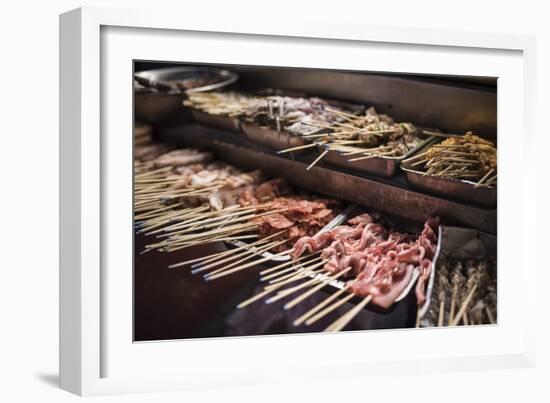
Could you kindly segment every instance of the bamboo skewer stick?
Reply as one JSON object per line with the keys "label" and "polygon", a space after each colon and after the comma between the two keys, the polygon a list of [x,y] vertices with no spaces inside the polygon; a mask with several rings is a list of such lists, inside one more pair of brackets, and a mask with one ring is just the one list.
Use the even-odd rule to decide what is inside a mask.
{"label": "bamboo skewer stick", "polygon": [[335,109],[329,106],[325,106],[324,109],[335,114],[339,115],[343,117],[347,117],[347,118],[352,120],[355,121],[363,118],[360,116],[356,115],[343,111]]}
{"label": "bamboo skewer stick", "polygon": [[206,238],[217,235],[227,235],[228,233],[235,234],[241,232],[245,232],[253,229],[258,227],[259,225],[255,223],[246,223],[232,226],[228,226],[220,229],[216,229],[209,231],[201,233],[195,234],[189,234],[182,236],[176,237],[172,239],[166,239],[160,242],[154,243],[155,244],[146,245],[146,248],[152,248],[161,247],[170,244],[175,244],[187,242],[193,240],[197,241],[202,238]]}
{"label": "bamboo skewer stick", "polygon": [[[289,265],[303,260],[314,256],[314,254],[313,254],[311,255],[306,255],[299,258],[271,268],[267,269],[264,270],[260,272],[260,275],[263,275],[271,273]],[[316,254],[320,253],[321,252],[317,252]]]}
{"label": "bamboo skewer stick", "polygon": [[277,154],[281,154],[285,153],[299,150],[309,148],[318,146],[319,144],[323,144],[327,142],[314,142],[312,143],[311,143],[299,146],[288,148],[283,150],[277,151]]}
{"label": "bamboo skewer stick", "polygon": [[[270,280],[268,284],[272,284],[278,280],[282,280],[288,273],[296,270],[296,267],[292,266],[285,269],[272,272],[266,276],[260,278],[260,281],[264,282]],[[321,259],[321,257],[317,257],[302,263],[302,265],[311,263],[316,262]],[[300,259],[295,260],[288,263],[297,263]],[[259,274],[262,275],[262,272]],[[311,256],[306,256],[309,257]],[[267,269],[270,270],[272,269]],[[266,271],[268,270],[263,270]]]}
{"label": "bamboo skewer stick", "polygon": [[457,315],[455,316],[449,325],[452,326],[456,326],[460,320],[460,319],[466,311],[468,305],[477,287],[476,283],[472,288],[458,311]]}
{"label": "bamboo skewer stick", "polygon": [[[279,288],[278,285],[286,285],[294,282],[304,276],[297,276],[296,272],[288,274],[283,278],[280,278],[269,282],[269,284],[264,288],[271,289],[275,287]],[[306,275],[310,277],[318,274],[323,275],[324,269],[318,267],[324,264],[315,264],[317,265],[306,266]]]}
{"label": "bamboo skewer stick", "polygon": [[368,148],[358,148],[357,150],[344,153],[343,156],[347,156],[359,154],[376,151],[378,150],[382,150],[387,146],[378,146],[380,147]]}
{"label": "bamboo skewer stick", "polygon": [[[269,285],[265,286],[268,288],[274,284],[277,284],[287,280],[293,277],[295,273],[291,272],[276,278],[269,281],[268,282]],[[325,263],[324,262],[320,262],[323,264],[316,264],[314,268],[321,266]],[[307,264],[309,265],[312,261],[308,261]],[[315,260],[318,261],[318,260],[319,259]],[[310,272],[313,273],[313,271]]]}
{"label": "bamboo skewer stick", "polygon": [[474,185],[474,188],[476,188],[480,187],[485,180],[494,172],[494,168],[491,168],[481,179],[481,180]]}
{"label": "bamboo skewer stick", "polygon": [[[211,222],[206,224],[196,224],[191,227],[185,227],[171,231],[165,231],[165,234],[160,235],[160,237],[165,237],[169,236],[185,234],[198,230],[202,230],[219,227],[221,223],[217,222]],[[234,217],[230,222],[235,223],[245,221],[247,221],[264,216],[282,212],[289,210],[287,209],[282,209],[278,210],[275,210],[258,214],[241,215],[237,214],[233,214],[225,216],[222,216],[222,218],[218,218],[218,220]]]}
{"label": "bamboo skewer stick", "polygon": [[456,296],[457,290],[455,290],[452,295],[450,309],[449,316],[448,320],[447,325],[450,325],[451,322],[454,317],[456,305]]}
{"label": "bamboo skewer stick", "polygon": [[[239,309],[244,307],[258,300],[284,286],[287,283],[280,283],[282,284],[277,284],[273,286],[267,287],[263,291],[244,301],[238,304],[237,307]],[[295,281],[301,278],[307,274],[307,270],[303,269],[298,269],[298,270],[293,281]]]}
{"label": "bamboo skewer stick", "polygon": [[[242,255],[250,255],[239,260],[221,268],[213,271],[205,275],[205,279],[207,277],[214,276],[240,264],[248,261],[255,256],[260,255],[272,248],[287,242],[287,239],[281,241],[268,243],[267,245],[263,245],[256,250],[251,250],[247,251]],[[207,270],[214,267],[218,265],[218,261],[213,264],[210,264],[206,266],[201,267],[192,271],[193,274]]]}
{"label": "bamboo skewer stick", "polygon": [[[311,279],[305,282],[287,289],[278,292],[278,294],[271,298],[266,300],[266,304],[270,304],[286,297],[294,293],[295,292],[312,285],[327,278],[327,275],[324,273],[318,273],[318,276],[316,275]],[[310,273],[313,269],[324,265],[329,260],[324,260],[310,267]]]}
{"label": "bamboo skewer stick", "polygon": [[352,299],[355,295],[353,293],[349,293],[349,294],[339,300],[321,311],[312,317],[306,320],[305,324],[309,326],[336,309],[340,306]]}
{"label": "bamboo skewer stick", "polygon": [[[237,254],[233,254],[220,260],[215,261],[203,266],[199,266],[193,269],[192,269],[191,273],[194,274],[209,270],[224,263],[230,262],[236,259],[241,259],[236,262],[219,270],[221,271],[248,260],[250,258],[259,254],[258,252],[262,253],[274,246],[276,242],[272,242],[267,244],[263,244],[259,249],[251,248]],[[212,274],[216,274],[213,271]]]}
{"label": "bamboo skewer stick", "polygon": [[[213,262],[227,255],[237,253],[243,250],[250,249],[254,248],[266,243],[270,239],[271,239],[287,231],[283,230],[265,237],[258,240],[250,244],[246,244],[239,247],[221,252],[218,254],[211,255],[206,257],[202,257],[197,259],[193,259],[193,261],[187,261],[187,263],[196,263],[191,265],[191,268],[195,268],[201,265]],[[179,263],[175,267],[182,265],[183,264]],[[186,263],[185,261],[181,263]]]}
{"label": "bamboo skewer stick", "polygon": [[305,169],[308,170],[308,171],[316,165],[329,151],[330,150],[324,150],[310,165]]}
{"label": "bamboo skewer stick", "polygon": [[302,315],[293,322],[294,326],[297,326],[303,323],[307,319],[319,311],[340,295],[344,293],[349,287],[347,286],[334,293],[320,303],[318,304]]}
{"label": "bamboo skewer stick", "polygon": [[367,159],[389,155],[394,154],[394,151],[389,151],[387,152],[377,153],[373,153],[369,155],[361,157],[350,159],[349,158],[348,162],[354,162]]}
{"label": "bamboo skewer stick", "polygon": [[173,168],[171,167],[166,167],[151,171],[150,171],[143,173],[134,175],[134,180],[136,180],[140,178],[149,177],[147,176],[157,175],[164,172],[170,171]]}
{"label": "bamboo skewer stick", "polygon": [[445,311],[445,301],[443,298],[440,302],[439,306],[439,310],[438,321],[437,326],[439,327],[443,326],[444,317]]}
{"label": "bamboo skewer stick", "polygon": [[212,243],[217,242],[226,242],[230,241],[243,240],[255,239],[259,236],[257,234],[243,235],[233,235],[229,234],[227,235],[206,237],[197,241],[197,240],[181,242],[181,243],[167,245],[159,249],[160,250],[166,252],[171,252],[179,250],[198,245],[203,245]]}
{"label": "bamboo skewer stick", "polygon": [[253,266],[255,266],[272,259],[274,257],[285,256],[289,252],[285,251],[274,255],[271,257],[265,257],[261,259],[251,262],[242,266],[236,267],[232,269],[224,271],[214,275],[210,275],[205,277],[205,281],[209,281],[226,276]]}
{"label": "bamboo skewer stick", "polygon": [[445,133],[438,132],[426,130],[423,130],[423,134],[424,134],[432,136],[449,138],[450,137],[462,137],[461,135]]}
{"label": "bamboo skewer stick", "polygon": [[288,302],[283,306],[286,310],[290,309],[324,287],[331,282],[335,280],[344,275],[353,268],[349,267],[344,270],[338,273],[331,277],[329,277],[325,280],[322,280],[320,284],[307,291],[299,296]]}
{"label": "bamboo skewer stick", "polygon": [[190,211],[186,211],[180,212],[176,211],[172,213],[168,213],[161,217],[146,221],[142,227],[139,232],[147,235],[151,235],[156,234],[163,231],[165,229],[163,228],[159,230],[151,231],[155,229],[164,225],[169,224],[175,220],[179,221],[184,220],[189,216],[193,216],[199,212],[203,211],[210,207],[204,206],[206,207],[198,210]]}
{"label": "bamboo skewer stick", "polygon": [[340,318],[327,327],[324,331],[327,332],[336,332],[341,330],[345,328],[355,317],[372,299],[372,295],[368,295],[367,297],[363,299],[360,303],[350,310]]}

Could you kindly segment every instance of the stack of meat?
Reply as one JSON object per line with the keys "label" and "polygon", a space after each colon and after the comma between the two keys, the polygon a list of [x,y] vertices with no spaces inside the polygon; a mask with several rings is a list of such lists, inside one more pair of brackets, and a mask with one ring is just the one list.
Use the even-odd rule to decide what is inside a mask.
{"label": "stack of meat", "polygon": [[332,199],[324,199],[310,195],[297,195],[283,179],[278,178],[263,183],[254,189],[248,189],[241,193],[239,201],[242,206],[248,206],[269,203],[268,210],[276,210],[280,212],[257,217],[253,220],[261,224],[259,232],[261,238],[283,231],[275,240],[286,238],[287,242],[278,247],[277,251],[285,250],[293,246],[298,239],[306,235],[311,236],[317,233],[334,218],[341,208],[340,203]]}
{"label": "stack of meat", "polygon": [[[179,202],[183,207],[197,206],[207,201],[213,209],[218,210],[237,204],[240,193],[249,188],[260,183],[262,179],[259,171],[255,171],[246,173],[226,163],[214,160],[214,154],[190,148],[170,150],[169,146],[155,143],[138,149],[135,156],[148,163],[151,169],[167,168],[162,178],[163,181],[151,182],[150,189],[158,191],[159,198],[169,203]],[[191,189],[197,192],[177,198],[166,198],[172,193],[176,194],[186,189]],[[201,189],[206,191],[201,193]]]}
{"label": "stack of meat", "polygon": [[409,284],[415,269],[419,269],[419,276],[416,288],[417,303],[422,304],[425,300],[425,287],[431,271],[431,267],[437,245],[438,219],[431,219],[426,222],[420,235],[416,237],[412,235],[389,230],[384,226],[375,222],[369,214],[363,214],[348,221],[349,225],[338,226],[331,230],[311,237],[303,237],[297,241],[291,254],[294,260],[307,251],[311,253],[322,251],[321,257],[328,260],[324,268],[333,274],[351,267],[350,273],[353,278],[349,284],[351,291],[362,298],[371,294],[373,303],[384,308],[390,307]]}

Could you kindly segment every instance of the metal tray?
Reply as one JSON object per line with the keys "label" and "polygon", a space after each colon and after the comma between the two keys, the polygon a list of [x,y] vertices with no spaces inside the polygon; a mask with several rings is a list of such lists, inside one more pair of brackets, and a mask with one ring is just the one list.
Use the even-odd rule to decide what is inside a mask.
{"label": "metal tray", "polygon": [[[350,205],[323,227],[319,232],[320,233],[327,231],[331,229],[345,221],[350,214],[358,208],[356,205]],[[265,252],[260,255],[264,258],[268,258],[272,261],[278,262],[282,262],[290,260],[290,256],[276,256],[269,252]],[[242,241],[225,241],[226,245],[238,247],[246,246],[246,243]],[[252,246],[251,250],[256,252],[257,248],[253,247]]]}
{"label": "metal tray", "polygon": [[[282,150],[288,148],[300,146],[306,144],[305,140],[298,135],[293,134],[285,130],[278,131],[275,129],[265,126],[259,126],[258,124],[243,121],[241,124],[241,130],[250,141],[261,145],[273,150]],[[295,153],[298,153],[303,150],[299,150]]]}
{"label": "metal tray", "polygon": [[196,121],[201,124],[205,126],[234,132],[241,133],[241,127],[239,118],[220,115],[215,115],[211,114],[195,109],[191,109],[191,113]]}
{"label": "metal tray", "polygon": [[[407,181],[411,186],[435,195],[446,196],[455,199],[470,202],[487,207],[496,207],[497,203],[497,191],[496,187],[482,187],[474,188],[475,182],[458,179],[435,177],[437,176],[427,175],[423,172],[410,167],[413,162],[403,162],[400,167],[405,173]],[[419,152],[427,149],[429,145],[425,145]]]}
{"label": "metal tray", "polygon": [[[238,75],[227,70],[203,66],[185,66],[181,67],[166,68],[143,71],[134,74],[141,82],[134,84],[134,102],[135,116],[137,120],[152,124],[175,124],[188,123],[193,120],[188,108],[182,105],[185,95],[190,93],[211,91],[229,86],[238,80]],[[173,82],[203,75],[206,74],[218,78],[217,82],[200,87],[183,90],[176,87]],[[163,91],[155,87],[158,82],[162,85]],[[168,90],[164,89],[167,83],[172,89]]]}
{"label": "metal tray", "polygon": [[426,292],[426,301],[419,312],[421,320],[428,312],[431,302],[435,278],[435,274],[438,268],[440,259],[444,256],[465,260],[471,259],[478,260],[492,256],[496,256],[497,252],[497,237],[477,230],[459,227],[445,226],[439,226],[438,245],[434,259]]}
{"label": "metal tray", "polygon": [[[323,161],[331,165],[341,167],[358,172],[373,174],[387,178],[391,178],[397,174],[399,166],[403,160],[411,156],[428,144],[433,143],[436,139],[430,136],[422,141],[414,148],[402,156],[398,157],[388,157],[384,156],[380,157],[376,157],[354,162],[348,162],[348,158],[354,158],[350,156],[343,156],[339,151],[330,151],[324,156]],[[321,148],[324,150],[324,146],[318,146]],[[353,157],[361,156],[359,154]]]}

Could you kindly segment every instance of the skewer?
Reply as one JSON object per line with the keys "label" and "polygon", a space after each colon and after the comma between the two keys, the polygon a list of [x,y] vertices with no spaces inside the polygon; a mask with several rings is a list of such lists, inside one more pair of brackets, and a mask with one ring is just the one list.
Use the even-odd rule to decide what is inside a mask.
{"label": "skewer", "polygon": [[[272,242],[267,244],[262,244],[259,250],[254,248],[247,249],[241,253],[231,255],[223,259],[212,262],[204,266],[199,265],[191,270],[191,273],[194,274],[209,270],[210,269],[233,260],[243,258],[229,266],[225,266],[222,270],[228,268],[233,267],[234,264],[238,264],[247,260],[252,257],[257,255],[259,251],[264,251],[260,253],[262,253],[271,248],[274,247],[276,242]],[[248,255],[248,257],[244,257]]]}
{"label": "skewer", "polygon": [[[268,269],[266,269],[260,272],[260,275],[264,275],[278,270],[284,267],[287,265],[298,262],[307,258],[311,258],[315,255],[313,254],[309,255],[305,255],[297,259],[293,260],[292,260],[281,265],[276,266]],[[318,252],[314,254],[316,254],[321,253],[319,252]]]}
{"label": "skewer", "polygon": [[428,153],[428,151],[425,151],[425,152],[418,154],[417,154],[413,156],[403,160],[402,162],[405,163],[416,160],[427,155]]}
{"label": "skewer", "polygon": [[370,152],[377,150],[383,149],[387,146],[378,146],[380,147],[368,148],[358,148],[358,149],[354,151],[348,152],[342,154],[343,156],[347,156],[359,154],[363,153]]}
{"label": "skewer", "polygon": [[426,130],[423,130],[423,134],[424,134],[432,136],[449,138],[450,137],[462,137],[461,135],[445,133],[438,132]]}
{"label": "skewer", "polygon": [[320,303],[318,304],[302,315],[293,322],[294,326],[297,326],[303,323],[308,318],[316,313],[340,295],[345,292],[348,287],[344,287],[344,288],[331,295]]}
{"label": "skewer", "polygon": [[416,315],[416,321],[415,326],[416,328],[420,328],[420,315],[421,307],[420,304],[417,308]]}
{"label": "skewer", "polygon": [[453,291],[453,295],[452,296],[450,309],[449,316],[448,320],[447,325],[450,325],[451,322],[454,317],[456,304],[456,292]]}
{"label": "skewer", "polygon": [[[267,287],[263,291],[244,301],[238,304],[236,308],[240,309],[258,300],[284,286],[287,283],[280,283],[282,284],[277,284],[273,286]],[[302,277],[306,275],[308,271],[303,269],[298,269],[298,273],[295,276],[294,282],[295,281]]]}
{"label": "skewer", "polygon": [[195,241],[199,242],[203,238],[207,238],[214,237],[217,235],[221,235],[236,234],[240,232],[245,232],[256,228],[260,225],[253,223],[248,223],[246,224],[241,224],[233,226],[229,226],[201,233],[182,236],[176,237],[172,239],[166,239],[160,242],[152,244],[146,245],[147,249],[160,247],[171,244],[173,245],[177,245],[181,243],[186,243],[190,241]]}
{"label": "skewer", "polygon": [[238,252],[244,249],[248,249],[266,243],[270,239],[279,235],[287,231],[286,230],[282,230],[264,238],[262,238],[250,244],[246,244],[239,247],[221,252],[205,257],[198,258],[191,261],[182,262],[171,266],[174,267],[178,267],[182,265],[192,263],[197,263],[191,265],[191,268],[194,268],[200,265],[214,261],[215,261],[229,254],[233,254]]}
{"label": "skewer", "polygon": [[472,288],[471,290],[462,304],[457,314],[453,319],[450,324],[450,326],[456,326],[465,312],[468,305],[477,287],[476,283]]}
{"label": "skewer", "polygon": [[373,299],[372,295],[368,295],[367,297],[363,299],[360,303],[350,310],[340,318],[327,327],[324,331],[327,332],[334,332],[342,330],[345,326],[351,322],[355,316]]}
{"label": "skewer", "polygon": [[274,255],[270,257],[265,257],[261,259],[251,262],[242,266],[236,267],[232,269],[224,271],[214,275],[210,275],[205,277],[205,281],[209,281],[214,280],[245,269],[252,266],[255,266],[272,259],[274,257],[284,256],[284,255],[288,254],[288,250]]}
{"label": "skewer", "polygon": [[182,243],[175,246],[166,246],[160,250],[167,252],[171,252],[179,250],[198,245],[204,245],[216,242],[224,242],[240,240],[245,240],[257,238],[258,236],[256,233],[251,235],[230,236],[220,237],[214,237],[202,239],[198,242],[195,241],[191,242]]}
{"label": "skewer", "polygon": [[494,168],[491,168],[481,179],[481,180],[474,185],[474,188],[476,188],[480,187],[483,182],[494,172]]}
{"label": "skewer", "polygon": [[346,117],[355,121],[364,117],[356,115],[347,112],[338,110],[328,106],[324,106],[323,109],[328,110],[328,111],[341,116],[344,117]]}
{"label": "skewer", "polygon": [[320,161],[329,151],[330,150],[324,150],[310,165],[305,169],[308,170],[308,171]]}
{"label": "skewer", "polygon": [[443,298],[440,302],[439,307],[439,313],[437,326],[439,327],[443,326],[444,317],[445,311],[444,312],[445,305],[445,301]]}
{"label": "skewer", "polygon": [[[294,282],[301,277],[297,277],[295,272],[284,276],[284,278],[280,278],[269,282],[269,284],[264,288],[269,289],[276,286],[289,284]],[[324,268],[317,268],[324,265],[324,262],[322,262],[317,264],[305,267],[307,273],[306,274],[310,277],[314,276],[318,274],[320,275],[324,275]]]}
{"label": "skewer", "polygon": [[[185,234],[199,230],[202,230],[219,227],[223,223],[215,222],[211,222],[203,225],[202,223],[199,224],[195,223],[193,227],[187,228],[177,229],[174,231],[165,231],[166,233],[159,236],[160,237],[165,237],[169,236]],[[284,208],[286,209],[275,210],[258,214],[251,214],[247,215],[235,214],[226,215],[226,216],[217,217],[217,221],[237,216],[228,222],[235,223],[245,221],[247,221],[267,215],[288,211],[288,208]]]}
{"label": "skewer", "polygon": [[[260,278],[260,281],[264,282],[268,280],[277,279],[281,280],[282,278],[280,277],[286,277],[284,275],[297,269],[294,267],[289,267],[289,268],[282,270],[277,271]],[[317,261],[322,258],[321,257],[317,257],[315,258],[307,261],[307,264],[312,263]],[[271,284],[276,281],[270,281],[269,283]],[[298,258],[297,260],[291,262],[294,263],[298,261]]]}
{"label": "skewer", "polygon": [[[272,248],[287,242],[287,239],[276,242],[272,242],[262,246],[255,251],[254,250],[246,251],[243,255],[250,255],[248,256],[228,265],[221,268],[213,271],[205,275],[205,280],[207,280],[206,276],[207,277],[214,276],[240,264],[244,262],[248,261],[253,257],[262,254]],[[215,262],[209,265],[198,268],[192,271],[193,274],[207,270],[220,264],[219,262]]]}
{"label": "skewer", "polygon": [[378,157],[382,157],[382,156],[394,154],[394,151],[387,151],[389,152],[375,153],[371,154],[366,156],[355,158],[347,160],[349,162],[354,162],[367,159]]}
{"label": "skewer", "polygon": [[[326,280],[328,276],[324,273],[318,273],[320,274],[313,277],[313,278],[305,282],[287,289],[281,291],[273,297],[265,301],[267,305],[270,304],[286,297],[301,289],[305,288],[320,281]],[[316,267],[322,266],[327,263],[328,259],[326,259],[316,264],[311,267],[310,265],[310,273],[313,268],[318,268]]]}
{"label": "skewer", "polygon": [[327,142],[322,142],[316,143],[318,142],[314,142],[312,143],[311,143],[299,146],[288,148],[283,150],[277,151],[277,154],[281,154],[293,151],[304,149],[308,148],[315,147],[319,144],[323,144]]}
{"label": "skewer", "polygon": [[[355,296],[353,293],[349,293],[349,294],[321,311],[312,317],[306,320],[305,324],[309,326],[336,309],[351,299]],[[342,292],[345,290],[341,290]]]}
{"label": "skewer", "polygon": [[344,270],[340,272],[335,275],[324,280],[322,280],[320,284],[307,291],[299,296],[288,302],[284,305],[284,309],[286,310],[290,309],[310,296],[323,288],[329,283],[337,279],[345,274],[353,268],[349,267]]}

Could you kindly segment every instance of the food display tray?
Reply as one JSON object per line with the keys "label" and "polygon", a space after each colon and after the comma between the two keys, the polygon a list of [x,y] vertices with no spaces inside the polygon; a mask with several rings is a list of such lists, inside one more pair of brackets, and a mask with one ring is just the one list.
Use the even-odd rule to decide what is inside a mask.
{"label": "food display tray", "polygon": [[[492,208],[497,206],[497,191],[496,187],[473,187],[477,183],[471,181],[459,179],[437,177],[433,175],[426,175],[426,173],[415,169],[411,165],[415,161],[401,162],[401,168],[405,173],[406,179],[410,186],[436,195],[444,196]],[[426,151],[430,144],[426,144],[419,152]]]}
{"label": "food display tray", "polygon": [[191,109],[191,113],[196,122],[208,127],[240,133],[241,132],[240,121],[238,118],[221,115],[217,115],[209,114],[205,112],[195,109]]}
{"label": "food display tray", "polygon": [[[301,146],[306,144],[305,140],[300,136],[289,132],[285,130],[277,131],[277,130],[267,126],[261,126],[255,123],[247,122],[241,122],[241,129],[245,136],[252,142],[273,150],[277,150],[277,151],[293,147]],[[294,153],[299,153],[303,150],[298,150]]]}
{"label": "food display tray", "polygon": [[[374,157],[354,162],[348,162],[348,159],[360,157],[361,153],[353,156],[344,156],[342,152],[331,150],[324,156],[323,161],[330,165],[341,167],[357,172],[373,174],[381,177],[390,178],[394,177],[398,172],[399,166],[403,160],[413,155],[418,151],[427,145],[433,143],[436,139],[432,137],[428,137],[420,142],[417,146],[402,156],[398,157],[389,157],[384,156],[378,157]],[[319,147],[324,150],[324,148],[321,144]]]}
{"label": "food display tray", "polygon": [[419,311],[419,315],[421,319],[425,317],[428,312],[431,302],[435,279],[435,274],[439,267],[441,259],[444,257],[456,258],[462,260],[481,260],[497,254],[497,237],[477,230],[459,227],[447,226],[439,226],[438,245],[434,259],[426,292],[426,301]]}

